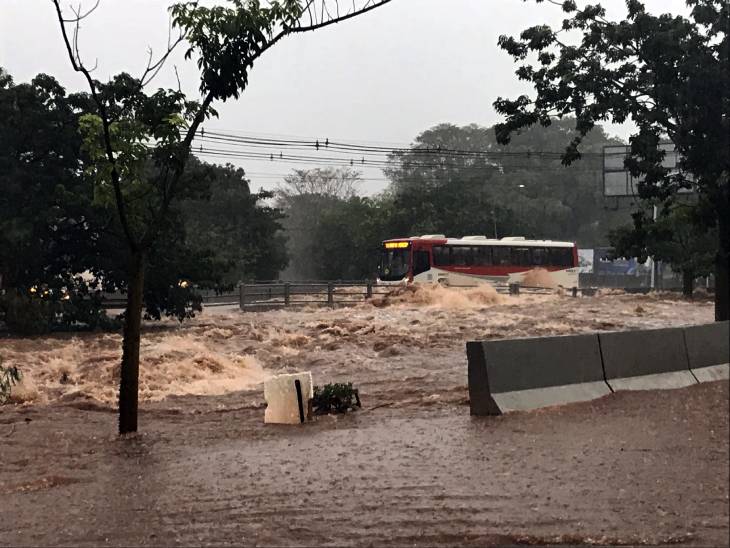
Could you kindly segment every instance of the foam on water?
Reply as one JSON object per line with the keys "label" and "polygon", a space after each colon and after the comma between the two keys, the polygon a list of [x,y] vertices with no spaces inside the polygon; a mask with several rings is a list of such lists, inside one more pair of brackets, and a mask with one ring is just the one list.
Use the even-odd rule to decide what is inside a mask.
{"label": "foam on water", "polygon": [[540,268],[536,268],[526,272],[520,283],[526,287],[557,288],[557,283],[554,277],[546,269]]}
{"label": "foam on water", "polygon": [[[178,328],[173,321],[153,329],[146,327],[142,335],[140,369],[140,401],[160,400],[173,395],[219,395],[240,391],[251,391],[241,397],[262,401],[263,379],[272,374],[312,371],[316,383],[353,381],[372,397],[374,390],[389,394],[386,399],[413,389],[411,378],[433,383],[432,389],[463,391],[465,381],[464,342],[470,340],[554,335],[595,331],[659,327],[712,321],[713,309],[711,300],[687,301],[673,295],[604,295],[574,298],[556,293],[544,294],[500,295],[488,284],[466,289],[429,286],[399,288],[391,295],[346,309],[313,308],[310,312],[299,309],[224,314],[217,310],[206,313]],[[5,338],[0,341],[0,356],[5,366],[18,366],[24,377],[23,383],[13,390],[14,401],[37,403],[89,399],[113,407],[117,402],[121,353],[120,334],[80,334],[76,336],[54,335],[41,338]]]}
{"label": "foam on water", "polygon": [[475,287],[469,288],[451,288],[438,285],[413,285],[400,288],[381,299],[373,300],[373,306],[424,306],[441,308],[453,310],[481,308],[488,305],[496,305],[506,302],[506,298],[499,294],[489,283],[482,283]]}
{"label": "foam on water", "polygon": [[[253,355],[231,355],[217,350],[209,338],[195,339],[191,333],[142,338],[140,357],[140,399],[150,401],[160,400],[171,395],[216,395],[253,388],[261,384],[267,374]],[[20,353],[7,353],[7,362],[20,368],[23,373],[23,383],[12,390],[15,401],[30,401],[38,399],[40,393],[48,394],[52,399],[71,399],[77,395],[113,405],[117,400],[121,353],[121,338],[116,335],[103,335],[97,340],[89,338],[72,338],[54,346],[52,350],[28,351]]]}

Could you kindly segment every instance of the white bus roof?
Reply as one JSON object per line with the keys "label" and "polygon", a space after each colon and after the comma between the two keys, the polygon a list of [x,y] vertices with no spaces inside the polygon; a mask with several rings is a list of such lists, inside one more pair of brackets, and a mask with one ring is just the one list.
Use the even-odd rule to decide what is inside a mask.
{"label": "white bus roof", "polygon": [[547,240],[529,240],[522,237],[506,237],[499,239],[490,239],[485,236],[465,236],[461,238],[448,238],[443,235],[424,235],[426,236],[415,237],[412,239],[445,239],[449,245],[479,245],[502,246],[516,246],[553,247],[575,247],[573,242]]}

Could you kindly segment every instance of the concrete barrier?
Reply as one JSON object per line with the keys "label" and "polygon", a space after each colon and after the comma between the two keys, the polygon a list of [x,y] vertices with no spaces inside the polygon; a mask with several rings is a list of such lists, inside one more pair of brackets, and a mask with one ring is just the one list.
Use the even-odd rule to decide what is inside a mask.
{"label": "concrete barrier", "polygon": [[467,342],[468,374],[471,415],[496,415],[509,411],[534,409],[547,406],[589,400],[609,394],[610,390],[604,379],[598,337],[594,334],[583,335],[471,342]]}
{"label": "concrete barrier", "polygon": [[598,334],[604,366],[605,378],[612,390],[638,390],[679,388],[698,383],[689,368],[683,328],[678,328],[602,333]]}
{"label": "concrete barrier", "polygon": [[684,328],[684,333],[689,367],[699,382],[708,382],[730,378],[730,322],[724,321]]}

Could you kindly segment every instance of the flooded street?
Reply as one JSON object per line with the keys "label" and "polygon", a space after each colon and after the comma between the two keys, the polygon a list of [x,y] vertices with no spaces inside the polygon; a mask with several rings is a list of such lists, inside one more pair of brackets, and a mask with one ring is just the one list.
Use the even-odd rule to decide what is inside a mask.
{"label": "flooded street", "polygon": [[[310,308],[241,313],[236,309],[207,309],[203,315],[181,326],[174,322],[148,324],[141,341],[140,401],[161,402],[173,395],[219,395],[244,391],[238,401],[262,401],[262,382],[269,375],[307,370],[312,372],[315,384],[352,380],[371,402],[395,404],[415,396],[458,401],[466,396],[466,340],[555,335],[705,323],[713,320],[713,302],[702,298],[690,303],[672,294],[649,296],[606,293],[598,297],[576,298],[556,294],[511,296],[499,295],[489,286],[466,290],[424,287],[355,307],[334,309]],[[25,385],[16,392],[16,399],[36,404],[84,402],[110,408],[116,405],[121,349],[121,334],[74,334],[22,339],[0,339],[0,350],[5,366],[17,366],[25,377]],[[221,402],[213,397],[207,405],[215,407]]]}
{"label": "flooded street", "polygon": [[[0,545],[404,545],[518,543],[661,544],[728,545],[728,382],[718,382],[669,391],[618,393],[596,401],[498,417],[469,417],[464,342],[471,339],[533,336],[691,324],[712,321],[711,301],[689,302],[670,295],[648,296],[605,294],[590,298],[549,295],[502,296],[483,289],[460,293],[439,288],[347,309],[313,309],[245,313],[217,310],[184,325],[149,326],[143,335],[140,434],[123,440],[116,437],[115,392],[120,347],[118,335],[81,334],[31,339],[0,339],[0,352],[6,365],[17,365],[27,377],[13,404],[0,409]],[[272,373],[311,370],[316,384],[351,380],[360,390],[364,409],[348,416],[324,417],[303,426],[264,426],[262,380]]]}

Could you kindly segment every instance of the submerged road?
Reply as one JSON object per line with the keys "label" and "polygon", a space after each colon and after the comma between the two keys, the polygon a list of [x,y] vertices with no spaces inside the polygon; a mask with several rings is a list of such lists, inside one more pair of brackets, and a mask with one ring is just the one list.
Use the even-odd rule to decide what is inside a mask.
{"label": "submerged road", "polygon": [[591,402],[501,417],[471,418],[463,401],[385,404],[340,418],[325,417],[301,427],[262,425],[263,409],[237,394],[211,398],[180,397],[161,405],[146,404],[141,419],[142,434],[126,440],[115,437],[115,414],[79,403],[4,408],[0,414],[0,545],[288,545],[405,545],[523,543],[670,544],[718,546],[728,545],[728,382],[719,382],[670,391],[619,393]]}

